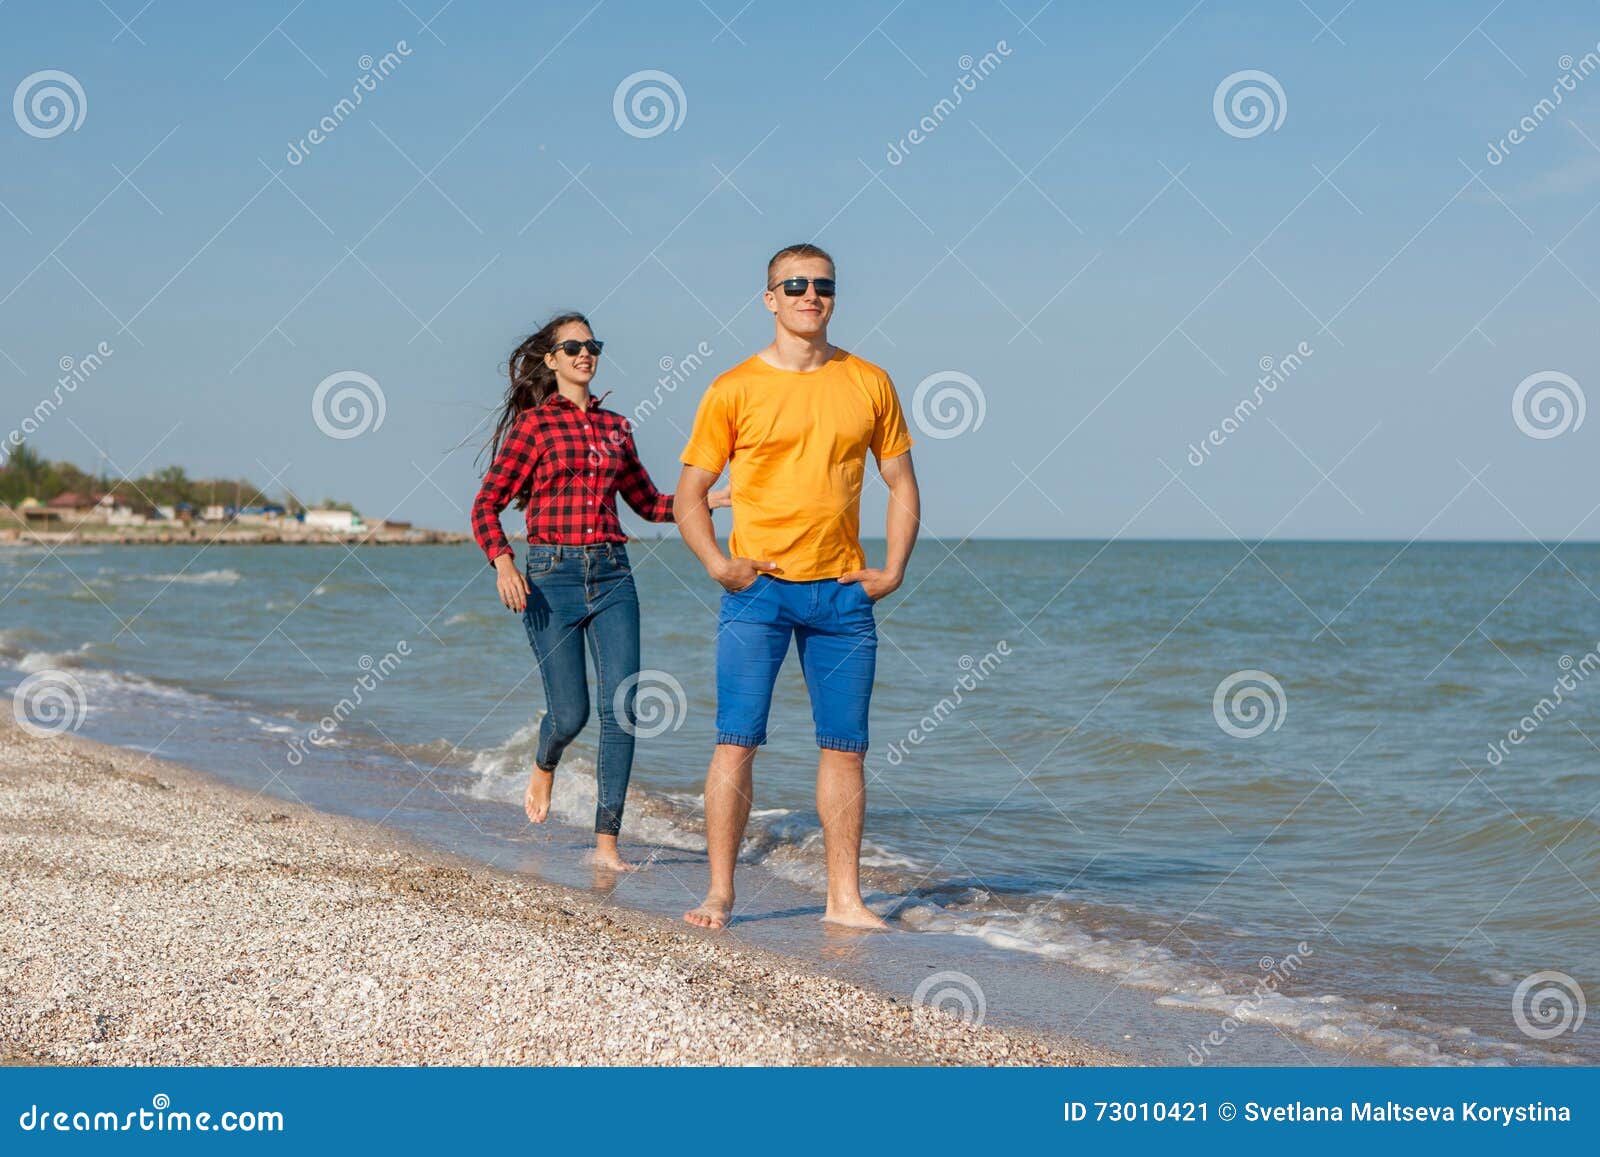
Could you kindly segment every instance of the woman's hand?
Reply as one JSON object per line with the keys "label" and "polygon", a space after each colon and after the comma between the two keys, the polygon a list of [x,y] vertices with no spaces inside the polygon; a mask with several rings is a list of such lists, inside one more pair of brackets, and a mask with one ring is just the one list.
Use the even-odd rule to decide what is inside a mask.
{"label": "woman's hand", "polygon": [[495,561],[497,592],[502,603],[509,609],[516,612],[522,612],[525,608],[529,591],[526,581],[515,565],[514,557],[510,554],[503,554],[496,557]]}
{"label": "woman's hand", "polygon": [[717,490],[709,491],[706,496],[708,507],[713,510],[732,506],[732,493],[731,486]]}

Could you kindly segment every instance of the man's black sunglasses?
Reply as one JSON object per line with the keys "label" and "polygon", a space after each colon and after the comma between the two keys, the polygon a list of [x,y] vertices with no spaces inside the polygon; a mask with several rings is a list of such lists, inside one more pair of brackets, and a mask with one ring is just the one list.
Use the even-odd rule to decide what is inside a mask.
{"label": "man's black sunglasses", "polygon": [[829,298],[835,296],[835,278],[820,278],[793,277],[784,279],[779,283],[785,296],[800,297],[806,292],[808,285],[814,285],[818,296]]}
{"label": "man's black sunglasses", "polygon": [[598,357],[602,351],[603,341],[593,339],[582,341],[570,339],[555,343],[552,350],[559,350],[571,357],[576,357],[581,350],[585,350],[592,356]]}

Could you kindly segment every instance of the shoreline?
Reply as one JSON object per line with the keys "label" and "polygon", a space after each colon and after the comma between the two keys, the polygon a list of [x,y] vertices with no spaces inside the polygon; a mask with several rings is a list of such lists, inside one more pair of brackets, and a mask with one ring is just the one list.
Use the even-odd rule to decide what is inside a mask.
{"label": "shoreline", "polygon": [[609,905],[589,894],[452,857],[396,832],[224,784],[203,772],[72,735],[39,740],[0,720],[0,864],[16,883],[0,897],[0,1063],[181,1065],[416,1064],[1118,1065],[1128,1058],[1079,1042],[961,1021],[805,968],[789,958],[660,916]]}
{"label": "shoreline", "polygon": [[182,533],[168,529],[117,528],[113,530],[86,531],[79,529],[55,531],[0,530],[0,547],[82,545],[315,545],[456,545],[473,541],[470,536],[460,532],[420,529],[352,532],[322,531],[287,533],[280,529],[226,529],[207,534],[193,527]]}

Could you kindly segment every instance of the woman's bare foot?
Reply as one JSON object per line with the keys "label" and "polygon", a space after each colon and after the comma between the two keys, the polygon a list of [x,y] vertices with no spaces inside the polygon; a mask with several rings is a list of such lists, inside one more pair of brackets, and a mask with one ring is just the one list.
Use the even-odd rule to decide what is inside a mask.
{"label": "woman's bare foot", "polygon": [[732,893],[725,896],[708,894],[702,904],[684,913],[683,919],[692,925],[710,929],[720,929],[726,927],[730,918],[733,901]]}
{"label": "woman's bare foot", "polygon": [[597,833],[595,850],[590,854],[590,861],[597,867],[616,872],[630,872],[638,870],[639,866],[622,859],[618,850],[616,837]]}
{"label": "woman's bare foot", "polygon": [[530,822],[537,824],[544,823],[548,816],[552,791],[554,773],[535,766],[531,772],[525,794],[525,812]]}
{"label": "woman's bare foot", "polygon": [[890,931],[890,926],[881,918],[869,909],[863,902],[857,900],[852,903],[835,903],[830,901],[821,920],[826,923],[846,928],[873,931]]}

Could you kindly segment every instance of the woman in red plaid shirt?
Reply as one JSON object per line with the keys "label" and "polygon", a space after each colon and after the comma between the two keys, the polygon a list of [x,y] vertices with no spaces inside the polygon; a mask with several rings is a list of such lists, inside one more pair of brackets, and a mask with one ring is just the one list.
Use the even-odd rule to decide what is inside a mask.
{"label": "woman in red plaid shirt", "polygon": [[[600,733],[597,775],[596,863],[621,871],[632,867],[619,857],[617,842],[634,752],[635,694],[640,671],[639,606],[616,505],[618,491],[637,513],[651,522],[673,522],[673,495],[660,493],[638,458],[629,421],[589,394],[602,346],[581,313],[562,313],[520,344],[510,359],[510,384],[491,446],[492,460],[472,508],[473,534],[495,570],[500,601],[521,615],[538,663],[547,702],[524,804],[530,822],[542,823],[548,816],[554,771],[565,748],[585,726],[590,711],[584,646],[593,653]],[[528,559],[520,573],[498,517],[512,501],[526,509]],[[727,490],[707,495],[711,508],[729,505]]]}

